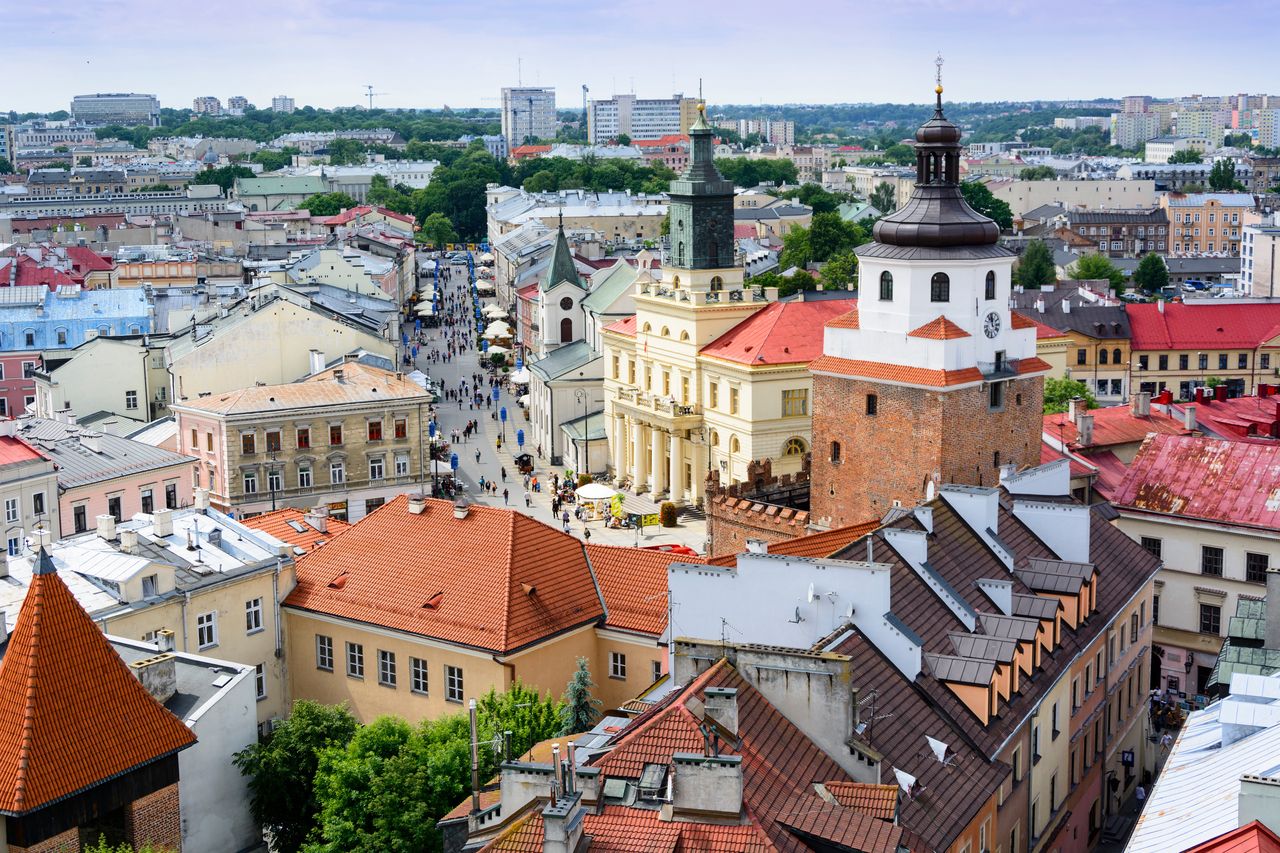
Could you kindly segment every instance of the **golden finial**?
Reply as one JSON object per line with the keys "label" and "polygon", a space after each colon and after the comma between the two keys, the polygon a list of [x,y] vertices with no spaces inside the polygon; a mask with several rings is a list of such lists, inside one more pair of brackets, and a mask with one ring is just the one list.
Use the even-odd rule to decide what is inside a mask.
{"label": "golden finial", "polygon": [[939,95],[943,93],[943,87],[941,81],[942,66],[945,62],[940,51],[935,60],[936,70],[937,68],[935,77],[936,81],[935,93]]}
{"label": "golden finial", "polygon": [[698,112],[705,114],[706,104],[701,102],[697,106]]}

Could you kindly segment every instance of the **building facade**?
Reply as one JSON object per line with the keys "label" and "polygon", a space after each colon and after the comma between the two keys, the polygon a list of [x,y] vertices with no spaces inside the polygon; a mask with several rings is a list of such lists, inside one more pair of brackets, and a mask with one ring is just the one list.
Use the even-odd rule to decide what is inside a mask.
{"label": "building facade", "polygon": [[74,120],[96,126],[118,124],[128,126],[142,125],[156,127],[160,122],[160,105],[156,96],[148,94],[124,93],[98,93],[89,95],[76,95],[71,102],[70,111]]}
{"label": "building facade", "polygon": [[1169,221],[1164,209],[1156,207],[1148,210],[1075,210],[1067,213],[1068,227],[1079,236],[1096,245],[1097,253],[1111,257],[1136,257],[1151,252],[1163,255],[1168,253],[1169,245]]}
{"label": "building facade", "polygon": [[1241,257],[1240,290],[1244,295],[1265,298],[1280,296],[1280,269],[1277,265],[1277,250],[1280,246],[1280,220],[1273,214],[1258,222],[1243,226],[1241,232],[1240,253]]}
{"label": "building facade", "polygon": [[1162,197],[1161,205],[1168,213],[1171,230],[1170,242],[1172,253],[1182,255],[1195,255],[1216,254],[1236,257],[1240,255],[1242,227],[1260,221],[1260,215],[1255,211],[1256,201],[1251,193],[1190,193],[1185,194],[1168,194]]}
{"label": "building facade", "polygon": [[633,139],[650,140],[670,135],[687,133],[697,114],[698,99],[688,98],[678,93],[667,99],[639,99],[633,94],[616,95],[610,99],[591,100],[588,104],[588,141],[592,144],[603,145],[623,134]]}
{"label": "building facade", "polygon": [[501,91],[501,132],[511,148],[536,140],[552,140],[557,136],[556,96],[554,87],[503,87]]}

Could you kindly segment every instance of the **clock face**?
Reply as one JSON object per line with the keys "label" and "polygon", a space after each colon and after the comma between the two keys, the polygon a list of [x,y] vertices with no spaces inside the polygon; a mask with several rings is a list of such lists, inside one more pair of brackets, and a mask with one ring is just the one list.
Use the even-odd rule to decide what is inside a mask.
{"label": "clock face", "polygon": [[1001,327],[1001,323],[999,315],[995,312],[990,312],[985,317],[983,326],[984,334],[989,338],[993,339],[998,335]]}

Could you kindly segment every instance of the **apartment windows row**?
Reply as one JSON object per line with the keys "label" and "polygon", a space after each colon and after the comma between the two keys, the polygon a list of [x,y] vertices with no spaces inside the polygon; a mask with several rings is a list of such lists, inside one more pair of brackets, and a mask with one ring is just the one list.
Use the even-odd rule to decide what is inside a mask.
{"label": "apartment windows row", "polygon": [[[1234,358],[1228,353],[1196,353],[1196,369],[1203,371],[1211,369],[1211,363],[1216,364],[1217,370],[1231,370],[1233,361],[1236,370],[1249,370],[1249,353],[1234,353]],[[1191,354],[1179,354],[1177,358],[1178,370],[1183,371],[1191,370]],[[1157,356],[1157,370],[1164,371],[1170,370],[1170,355],[1164,354]],[[1269,370],[1271,366],[1271,354],[1258,354],[1258,369]],[[1150,370],[1151,359],[1149,355],[1139,355],[1137,359],[1138,370]],[[1080,360],[1085,350],[1077,350],[1077,364],[1086,363]],[[1104,359],[1100,363],[1107,363]],[[1118,359],[1115,363],[1120,363]]]}
{"label": "apartment windows row", "polygon": [[[253,495],[262,492],[273,493],[285,490],[284,474],[285,466],[277,468],[268,468],[264,479],[257,470],[247,470],[242,473],[241,483],[244,495]],[[397,478],[409,476],[411,468],[409,454],[398,454],[390,460],[390,470],[386,457],[378,456],[368,459],[368,480],[373,481],[386,480],[389,474]],[[331,460],[328,464],[328,480],[330,485],[338,486],[348,482],[348,464],[343,460]],[[296,467],[296,489],[310,489],[315,487],[314,466],[309,463],[299,463]]]}
{"label": "apartment windows row", "polygon": [[[388,650],[376,649],[376,678],[379,685],[395,689],[399,687],[400,672],[396,653]],[[420,695],[429,695],[430,680],[428,660],[410,656],[408,672],[409,678],[408,685],[411,692]],[[445,664],[442,670],[445,700],[462,703],[465,689],[464,673],[461,667]],[[364,680],[366,663],[364,643],[346,642],[344,649],[346,675],[351,678]],[[316,634],[316,668],[322,671],[335,672],[334,642],[332,637]]]}
{"label": "apartment windows row", "polygon": [[[21,518],[20,498],[13,497],[4,499],[4,516],[6,524],[14,524],[19,522]],[[31,495],[32,516],[41,517],[46,513],[46,497],[44,492],[36,492]]]}
{"label": "apartment windows row", "polygon": [[[218,614],[217,610],[196,614],[196,635],[197,645],[200,650],[215,647],[220,644]],[[256,597],[245,602],[245,628],[247,637],[265,630],[264,615],[264,598]],[[143,592],[145,598],[156,594],[157,577],[153,575],[143,578]]]}
{"label": "apartment windows row", "polygon": [[[1266,583],[1266,574],[1270,567],[1270,556],[1264,553],[1244,552],[1243,575],[1245,582]],[[1225,549],[1219,546],[1201,545],[1200,574],[1223,578],[1225,565]],[[1143,536],[1140,540],[1141,545],[1150,553],[1158,558],[1162,558],[1163,550],[1163,541],[1156,537]]]}
{"label": "apartment windows row", "polygon": [[[282,430],[263,430],[262,449],[268,453],[279,452],[283,449]],[[258,430],[240,431],[241,455],[254,455],[259,451]],[[365,432],[367,441],[382,441],[387,437],[383,419],[371,419],[366,422]],[[306,450],[313,447],[312,427],[299,427],[294,430],[294,448]],[[343,423],[335,423],[327,425],[328,446],[340,446],[344,444],[345,428]],[[406,440],[408,436],[408,420],[405,416],[392,419],[390,435],[393,440]],[[212,434],[207,432],[208,442],[208,449],[212,451]],[[196,444],[196,431],[192,429],[192,445]]]}
{"label": "apartment windows row", "polygon": [[[88,500],[76,503],[72,507],[73,533],[85,533],[89,528],[90,521]],[[139,486],[139,504],[141,513],[152,514],[155,510],[155,485]],[[113,517],[117,523],[124,521],[123,503],[124,497],[122,492],[107,495],[107,514]],[[164,497],[164,508],[169,509],[178,509],[178,491],[176,482],[168,482],[163,485]]]}

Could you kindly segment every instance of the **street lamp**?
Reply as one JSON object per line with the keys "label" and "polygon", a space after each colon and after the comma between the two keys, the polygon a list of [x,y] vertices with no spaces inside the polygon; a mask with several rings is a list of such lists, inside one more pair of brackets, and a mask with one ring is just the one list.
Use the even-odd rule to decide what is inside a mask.
{"label": "street lamp", "polygon": [[271,506],[273,513],[276,509],[276,484],[277,464],[278,454],[274,451],[269,454],[271,465],[268,471],[268,483],[271,496]]}
{"label": "street lamp", "polygon": [[586,403],[588,396],[586,389],[579,388],[575,390],[575,400],[581,405],[582,411],[582,443],[579,449],[578,458],[576,466],[579,474],[583,473],[587,466],[583,464],[585,453],[585,446],[589,440],[589,434],[586,422]]}
{"label": "street lamp", "polygon": [[429,437],[429,458],[428,462],[431,467],[433,482],[433,497],[437,497],[439,493],[438,484],[438,479],[434,457],[436,445],[436,439],[437,425],[435,420],[431,420],[428,427]]}

